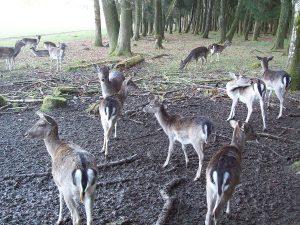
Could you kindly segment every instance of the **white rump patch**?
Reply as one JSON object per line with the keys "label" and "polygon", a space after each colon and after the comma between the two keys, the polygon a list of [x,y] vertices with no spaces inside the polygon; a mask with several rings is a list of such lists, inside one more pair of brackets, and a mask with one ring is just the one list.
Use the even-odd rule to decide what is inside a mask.
{"label": "white rump patch", "polygon": [[79,169],[78,168],[75,172],[75,176],[74,174],[75,180],[75,185],[77,186],[81,186],[82,174],[81,170]]}
{"label": "white rump patch", "polygon": [[228,189],[229,185],[225,185],[228,179],[230,174],[227,172],[224,173],[222,188],[222,192],[226,191]]}

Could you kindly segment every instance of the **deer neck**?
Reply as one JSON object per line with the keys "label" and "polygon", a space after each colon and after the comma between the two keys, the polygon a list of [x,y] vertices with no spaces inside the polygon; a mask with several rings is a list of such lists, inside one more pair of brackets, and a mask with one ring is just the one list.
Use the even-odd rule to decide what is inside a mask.
{"label": "deer neck", "polygon": [[168,130],[168,129],[171,123],[172,117],[165,109],[163,105],[162,104],[159,110],[155,115],[159,123],[163,129],[167,134]]}
{"label": "deer neck", "polygon": [[44,141],[46,148],[52,159],[53,162],[54,158],[56,151],[61,144],[62,142],[59,138],[58,134],[55,132],[51,132],[51,134],[44,139]]}
{"label": "deer neck", "polygon": [[268,64],[263,62],[262,60],[261,62],[262,70],[263,72],[268,70],[269,68],[268,69]]}
{"label": "deer neck", "polygon": [[244,134],[240,129],[241,128],[235,128],[233,134],[231,144],[232,145],[236,147],[241,151],[243,151],[245,143],[245,139]]}

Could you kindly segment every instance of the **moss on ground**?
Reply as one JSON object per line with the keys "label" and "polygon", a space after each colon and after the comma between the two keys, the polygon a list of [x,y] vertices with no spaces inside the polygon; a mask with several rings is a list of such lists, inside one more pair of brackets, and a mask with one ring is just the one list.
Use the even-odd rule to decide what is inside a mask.
{"label": "moss on ground", "polygon": [[85,111],[91,114],[95,114],[95,115],[99,114],[99,102],[94,103],[90,104],[86,110]]}
{"label": "moss on ground", "polygon": [[7,105],[7,102],[6,98],[1,95],[0,96],[0,107]]}
{"label": "moss on ground", "polygon": [[61,86],[59,87],[55,87],[53,90],[53,96],[58,96],[67,95],[74,94],[78,94],[79,92],[78,88],[70,86]]}
{"label": "moss on ground", "polygon": [[66,106],[67,105],[67,101],[66,99],[62,97],[52,96],[46,96],[43,100],[43,102],[40,110],[44,112],[48,112],[55,108],[62,107]]}
{"label": "moss on ground", "polygon": [[296,161],[292,164],[292,167],[293,171],[294,171],[298,174],[300,174],[300,160]]}

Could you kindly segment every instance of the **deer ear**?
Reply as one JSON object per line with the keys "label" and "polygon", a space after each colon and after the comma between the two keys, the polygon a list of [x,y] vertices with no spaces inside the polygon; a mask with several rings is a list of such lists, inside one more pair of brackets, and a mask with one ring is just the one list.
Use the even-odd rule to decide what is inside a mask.
{"label": "deer ear", "polygon": [[268,56],[268,61],[271,61],[272,60],[274,56],[270,56],[269,58]]}
{"label": "deer ear", "polygon": [[259,60],[262,60],[262,58],[258,56],[255,57]]}
{"label": "deer ear", "polygon": [[239,76],[232,72],[229,72],[229,75],[231,78],[236,80],[238,77]]}

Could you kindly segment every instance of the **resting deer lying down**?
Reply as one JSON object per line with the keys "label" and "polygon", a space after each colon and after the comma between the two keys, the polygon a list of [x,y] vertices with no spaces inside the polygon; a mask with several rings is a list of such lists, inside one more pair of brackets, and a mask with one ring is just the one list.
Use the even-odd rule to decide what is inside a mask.
{"label": "resting deer lying down", "polygon": [[210,50],[211,54],[212,55],[216,54],[217,56],[217,61],[220,61],[220,55],[225,49],[226,48],[231,45],[231,42],[227,41],[225,41],[224,45],[220,45],[215,43],[210,45],[209,45],[208,49]]}
{"label": "resting deer lying down", "polygon": [[165,167],[168,165],[171,155],[173,151],[175,142],[177,141],[181,143],[183,152],[185,157],[186,165],[188,164],[189,160],[186,151],[186,145],[191,143],[199,158],[199,164],[195,179],[195,181],[200,177],[203,159],[204,158],[203,151],[204,147],[204,143],[207,143],[207,140],[213,129],[213,125],[211,121],[204,117],[182,117],[175,115],[170,115],[165,109],[163,104],[159,102],[157,98],[155,98],[143,110],[148,113],[153,113],[169,139],[169,144],[168,155],[163,167]]}
{"label": "resting deer lying down", "polygon": [[285,71],[281,70],[277,71],[271,70],[268,67],[268,62],[272,60],[274,56],[268,57],[262,57],[256,56],[259,61],[260,59],[262,65],[263,75],[262,80],[265,82],[267,90],[269,90],[268,96],[267,99],[267,106],[269,107],[270,98],[272,94],[273,90],[274,90],[276,95],[280,102],[280,109],[279,113],[278,118],[282,118],[283,105],[285,93],[286,93],[291,83],[291,76]]}
{"label": "resting deer lying down", "polygon": [[132,78],[127,78],[122,83],[120,91],[116,94],[109,96],[106,97],[100,101],[99,110],[101,121],[102,127],[104,131],[104,138],[103,143],[102,152],[105,152],[105,156],[109,155],[108,154],[108,142],[112,132],[114,126],[115,130],[115,139],[117,136],[117,121],[121,116],[124,104],[127,97],[130,91],[138,88],[135,84],[131,79]]}
{"label": "resting deer lying down", "polygon": [[33,53],[34,56],[39,57],[49,57],[50,55],[49,56],[49,51],[47,50],[36,50],[35,47],[32,47],[30,48],[32,53]]}
{"label": "resting deer lying down", "polygon": [[193,60],[195,60],[197,65],[198,58],[199,59],[200,57],[201,61],[201,66],[203,66],[205,60],[206,63],[207,61],[207,56],[209,51],[208,48],[201,46],[203,47],[199,47],[192,50],[187,57],[183,60],[181,60],[180,67],[179,69],[181,70],[184,69],[185,66]]}
{"label": "resting deer lying down", "polygon": [[113,95],[119,92],[121,88],[122,84],[125,79],[124,75],[122,72],[113,70],[111,72],[108,66],[104,66],[100,67],[96,65],[94,65],[97,71],[101,86],[102,94],[103,97],[105,98],[109,96]]}
{"label": "resting deer lying down", "polygon": [[205,225],[211,225],[212,215],[214,218],[214,224],[217,225],[218,219],[226,203],[227,205],[226,213],[230,214],[230,200],[235,190],[235,187],[239,184],[240,180],[241,166],[241,158],[244,148],[245,142],[248,141],[257,139],[257,136],[250,124],[246,123],[242,123],[238,121],[231,120],[230,123],[234,129],[231,144],[222,147],[219,151],[215,153],[210,161],[206,170],[206,186],[207,208],[207,212],[206,216]]}
{"label": "resting deer lying down", "polygon": [[266,92],[266,86],[262,80],[258,79],[252,79],[238,75],[233,74],[235,73],[230,73],[230,74],[233,78],[233,80],[228,82],[226,86],[226,90],[227,94],[232,100],[231,112],[227,120],[228,121],[234,118],[235,114],[235,108],[239,100],[244,103],[245,103],[248,109],[248,112],[247,117],[245,121],[248,123],[253,110],[253,102],[258,100],[260,104],[261,112],[263,123],[263,130],[267,129],[266,128],[265,116],[264,105],[264,100]]}
{"label": "resting deer lying down", "polygon": [[21,49],[25,46],[24,42],[19,40],[20,41],[17,41],[14,48],[12,47],[0,47],[0,59],[4,59],[5,61],[6,71],[7,69],[12,70],[14,66],[14,61],[16,57],[21,51]]}
{"label": "resting deer lying down", "polygon": [[30,138],[36,138],[44,140],[46,148],[52,159],[52,174],[59,191],[60,206],[57,224],[63,224],[63,206],[65,201],[67,206],[70,211],[73,223],[73,225],[80,225],[81,221],[76,203],[80,200],[84,204],[87,218],[87,224],[92,225],[92,212],[95,193],[97,174],[97,168],[96,161],[93,155],[84,150],[78,146],[61,140],[58,135],[58,126],[54,119],[47,115],[40,112],[37,112],[40,118],[33,127],[28,130],[25,135]]}
{"label": "resting deer lying down", "polygon": [[23,38],[22,40],[26,46],[27,45],[28,45],[35,48],[37,47],[40,41],[41,37],[40,35],[36,35],[36,38]]}

